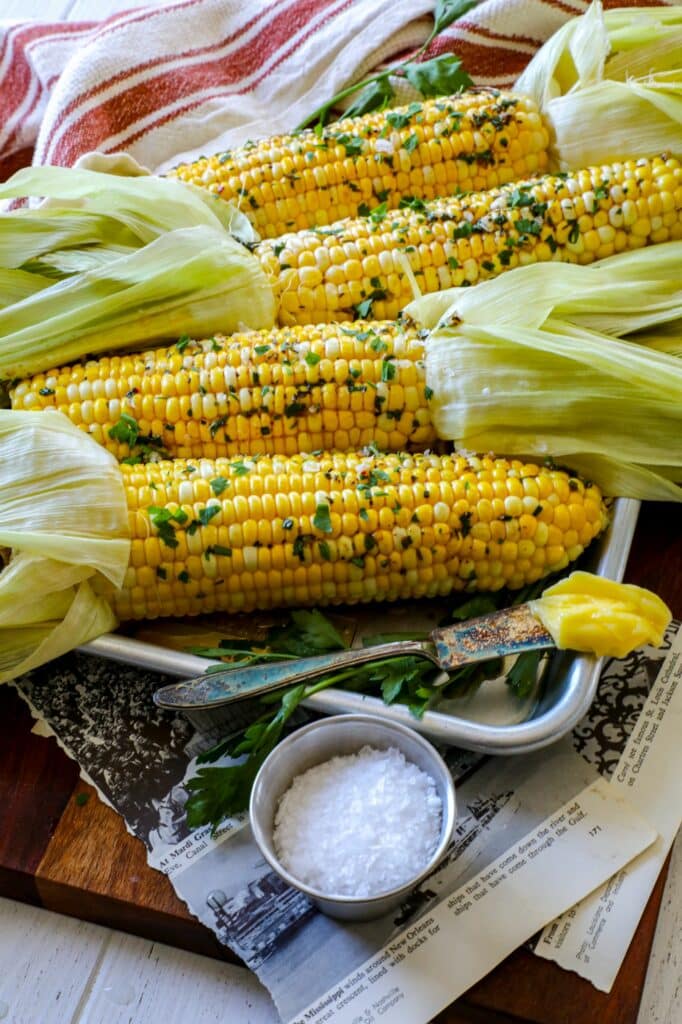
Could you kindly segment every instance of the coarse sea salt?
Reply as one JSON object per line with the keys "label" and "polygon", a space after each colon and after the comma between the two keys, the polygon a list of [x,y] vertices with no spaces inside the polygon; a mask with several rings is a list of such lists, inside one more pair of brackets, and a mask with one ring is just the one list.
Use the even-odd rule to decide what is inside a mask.
{"label": "coarse sea salt", "polygon": [[298,775],[281,798],[276,812],[273,842],[281,863],[297,880],[325,895],[371,897],[393,889],[415,877],[431,859],[439,842],[443,809],[434,780],[395,748],[379,749],[364,745],[356,754],[337,756]]}

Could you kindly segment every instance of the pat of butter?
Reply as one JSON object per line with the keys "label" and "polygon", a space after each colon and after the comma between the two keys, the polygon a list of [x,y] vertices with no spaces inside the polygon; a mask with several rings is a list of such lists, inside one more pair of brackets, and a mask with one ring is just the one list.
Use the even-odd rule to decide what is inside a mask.
{"label": "pat of butter", "polygon": [[639,646],[647,643],[657,646],[662,643],[664,633],[671,619],[671,613],[663,601],[649,590],[632,585],[619,583],[582,571],[576,571],[543,592],[541,598],[530,602],[530,608],[553,638],[558,648],[587,652],[600,656],[624,657]]}

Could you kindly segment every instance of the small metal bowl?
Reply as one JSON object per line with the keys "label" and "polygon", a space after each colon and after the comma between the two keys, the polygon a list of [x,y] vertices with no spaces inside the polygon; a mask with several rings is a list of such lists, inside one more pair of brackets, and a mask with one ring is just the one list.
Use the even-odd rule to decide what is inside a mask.
{"label": "small metal bowl", "polygon": [[[298,730],[277,745],[264,762],[255,779],[250,798],[250,820],[253,836],[265,860],[285,882],[307,895],[320,910],[332,917],[348,920],[366,920],[381,916],[400,904],[407,896],[437,865],[444,855],[451,840],[456,818],[455,792],[452,778],[446,764],[430,743],[409,727],[364,714],[346,714],[318,720]],[[380,749],[393,747],[401,751],[407,760],[415,764],[433,778],[442,804],[442,816],[440,840],[432,857],[420,872],[397,888],[369,897],[357,897],[321,892],[306,885],[289,873],[279,860],[273,842],[274,820],[279,801],[297,775],[336,756],[357,753],[365,744]]]}

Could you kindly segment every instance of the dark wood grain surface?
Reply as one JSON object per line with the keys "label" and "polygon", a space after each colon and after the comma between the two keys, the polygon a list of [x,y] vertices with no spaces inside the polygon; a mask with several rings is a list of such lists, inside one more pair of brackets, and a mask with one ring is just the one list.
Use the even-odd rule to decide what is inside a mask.
{"label": "dark wood grain surface", "polygon": [[[50,909],[216,957],[233,959],[210,931],[196,921],[176,895],[167,878],[148,867],[143,843],[129,835],[119,815],[99,801],[93,789],[79,779],[77,766],[61,751],[54,740],[34,735],[29,710],[15,691],[9,685],[0,689],[0,895],[45,906]],[[435,1019],[442,1024],[635,1024],[663,887],[665,870],[653,893],[611,994],[601,993],[579,977],[533,955],[525,949],[516,951],[475,987]],[[676,617],[682,617],[682,544],[680,540],[680,506],[648,504],[642,510],[625,580],[654,589],[671,607]]]}

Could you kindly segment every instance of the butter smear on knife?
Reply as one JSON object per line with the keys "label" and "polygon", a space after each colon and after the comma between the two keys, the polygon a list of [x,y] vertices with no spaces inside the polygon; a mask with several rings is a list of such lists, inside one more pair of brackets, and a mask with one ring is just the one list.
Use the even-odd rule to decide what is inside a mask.
{"label": "butter smear on knife", "polygon": [[529,602],[531,610],[551,635],[558,648],[587,652],[600,656],[623,657],[646,642],[659,647],[671,618],[671,612],[662,600],[649,590],[633,585],[620,583],[582,571],[576,571],[544,591],[539,599]]}

